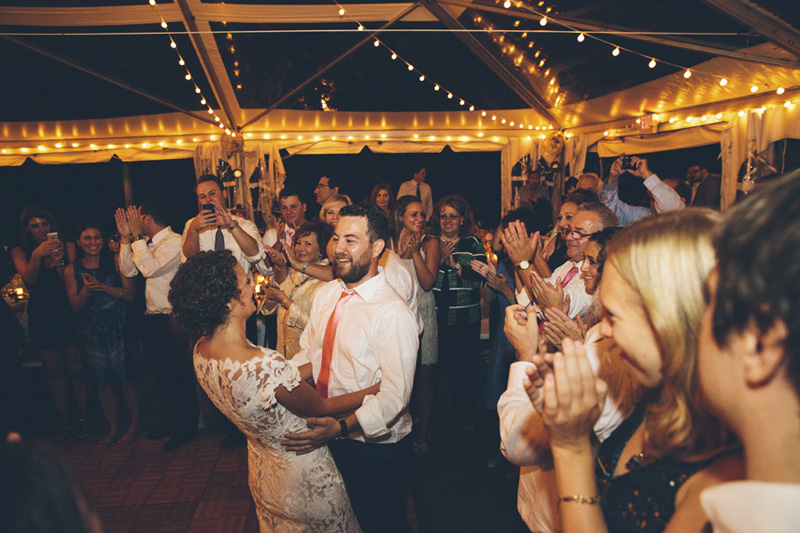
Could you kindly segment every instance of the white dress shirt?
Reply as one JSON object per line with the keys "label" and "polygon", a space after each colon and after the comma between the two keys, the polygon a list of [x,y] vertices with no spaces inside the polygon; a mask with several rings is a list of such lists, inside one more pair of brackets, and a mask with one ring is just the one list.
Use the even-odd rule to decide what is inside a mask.
{"label": "white dress shirt", "polygon": [[[559,278],[564,280],[574,265],[578,270],[564,288],[564,297],[570,295],[570,307],[567,313],[569,317],[574,319],[578,315],[584,316],[592,303],[593,297],[586,292],[584,281],[581,277],[580,272],[583,261],[576,262],[568,259],[564,264],[555,269],[550,277],[544,280],[556,287],[560,284]],[[531,300],[522,284],[517,290],[517,302],[521,305],[527,305]]]}
{"label": "white dress shirt", "polygon": [[[420,197],[425,211],[425,217],[426,221],[429,221],[433,212],[433,204],[431,187],[424,181],[419,183]],[[416,196],[417,186],[417,182],[412,179],[401,184],[399,188],[397,198],[408,195],[412,196]]]}
{"label": "white dress shirt", "polygon": [[[639,219],[653,214],[652,210],[648,207],[628,205],[619,198],[619,183],[617,182],[606,184],[601,195],[601,201],[617,215],[619,226],[626,226]],[[652,195],[653,201],[653,207],[656,213],[662,213],[684,207],[678,194],[674,189],[661,181],[654,172],[642,182]]]}
{"label": "white dress shirt", "polygon": [[[522,385],[526,368],[536,366],[529,362],[515,362],[510,365],[508,387],[498,402],[498,411],[500,423],[501,451],[510,462],[521,467],[517,502],[518,512],[531,530],[549,532],[556,531],[555,515],[556,505],[556,481],[549,446],[539,446],[528,430],[533,427],[532,420],[539,417]],[[624,418],[617,408],[617,401],[608,394],[602,412],[594,427],[595,434],[601,443],[620,425]],[[593,370],[596,374],[600,365],[600,355],[614,346],[612,340],[600,337],[598,324],[587,332],[585,344],[586,353]]]}
{"label": "white dress shirt", "polygon": [[400,256],[388,248],[386,248],[380,262],[379,270],[384,272],[387,281],[407,303],[414,314],[418,324],[419,334],[421,334],[424,326],[419,310],[417,301],[418,297],[418,287],[419,283],[415,272],[410,269],[409,265],[400,258]]}
{"label": "white dress shirt", "polygon": [[170,284],[181,263],[181,237],[168,226],[164,228],[154,235],[150,244],[143,238],[127,244],[121,244],[119,257],[120,271],[124,276],[131,278],[140,273],[146,278],[145,294],[146,302],[146,314],[150,315],[159,314],[169,314],[171,310],[171,305],[168,300]]}
{"label": "white dress shirt", "polygon": [[[252,279],[251,269],[251,265],[263,259],[265,252],[258,229],[255,223],[246,219],[232,215],[233,219],[239,224],[240,228],[254,239],[258,247],[257,254],[253,256],[249,256],[245,255],[239,246],[234,237],[228,229],[224,227],[220,227],[224,237],[225,249],[230,250],[236,259],[248,275],[248,279]],[[215,248],[215,243],[217,226],[210,226],[201,230],[199,234],[199,247],[200,251],[213,251]],[[192,222],[194,218],[187,220],[181,240],[181,246],[186,239]],[[187,260],[181,248],[181,263]]]}
{"label": "white dress shirt", "polygon": [[800,485],[796,484],[749,481],[738,481],[718,485],[703,490],[700,495],[701,505],[712,526],[713,533],[797,533],[800,529]]}
{"label": "white dress shirt", "polygon": [[[296,231],[297,230],[284,223],[284,232],[280,239],[283,245],[291,250],[293,247],[293,241]],[[273,247],[278,241],[277,228],[273,227],[266,230],[261,241],[265,247]]]}
{"label": "white dress shirt", "polygon": [[[350,437],[365,442],[397,442],[411,432],[412,422],[408,409],[413,384],[419,340],[415,318],[403,298],[389,285],[384,274],[380,273],[353,289],[357,295],[345,305],[334,342],[328,387],[329,395],[335,396],[364,389],[381,381],[378,394],[367,396],[355,413],[361,427],[360,431],[351,433]],[[328,322],[343,291],[347,290],[343,282],[337,279],[322,285],[315,294],[308,323],[300,339],[300,351],[292,361],[299,365],[311,362],[314,380],[318,379],[321,364],[323,340]]]}

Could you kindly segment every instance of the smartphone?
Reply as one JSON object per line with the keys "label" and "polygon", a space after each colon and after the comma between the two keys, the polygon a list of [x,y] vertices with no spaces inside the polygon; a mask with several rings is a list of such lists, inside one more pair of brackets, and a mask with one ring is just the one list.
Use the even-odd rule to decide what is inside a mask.
{"label": "smartphone", "polygon": [[59,241],[59,237],[57,232],[51,232],[47,234],[47,240],[50,241]]}
{"label": "smartphone", "polygon": [[209,211],[211,215],[214,215],[215,211],[214,204],[210,203],[205,203],[207,204],[203,204],[202,207],[203,209]]}

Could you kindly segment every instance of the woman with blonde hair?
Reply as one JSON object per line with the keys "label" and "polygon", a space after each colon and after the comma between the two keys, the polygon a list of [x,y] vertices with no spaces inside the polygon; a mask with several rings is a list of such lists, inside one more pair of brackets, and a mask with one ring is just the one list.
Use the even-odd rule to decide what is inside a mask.
{"label": "woman with blonde hair", "polygon": [[553,372],[529,370],[528,392],[548,431],[556,471],[562,531],[700,531],[706,522],[698,499],[701,489],[741,475],[740,456],[726,453],[726,434],[721,425],[704,410],[697,383],[696,361],[698,336],[705,308],[704,291],[707,276],[716,262],[710,236],[719,216],[711,210],[694,209],[673,212],[640,220],[616,234],[607,247],[608,255],[601,283],[600,300],[604,310],[600,331],[605,337],[612,337],[635,379],[648,390],[637,408],[601,445],[595,462],[590,439],[591,429],[602,408],[607,386],[593,375],[582,345],[564,338],[563,352],[552,357]]}
{"label": "woman with blonde hair", "polygon": [[334,229],[339,217],[339,211],[346,206],[352,205],[352,202],[349,196],[341,194],[332,194],[323,204],[321,208],[319,217],[321,221],[326,223]]}

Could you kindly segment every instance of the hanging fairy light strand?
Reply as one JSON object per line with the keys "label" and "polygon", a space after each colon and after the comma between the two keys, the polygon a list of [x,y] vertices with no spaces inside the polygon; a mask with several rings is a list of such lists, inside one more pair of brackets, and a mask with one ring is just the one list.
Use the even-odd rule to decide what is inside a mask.
{"label": "hanging fairy light strand", "polygon": [[[479,108],[464,98],[458,96],[452,91],[432,79],[416,67],[409,61],[403,58],[393,49],[378,37],[374,37],[373,46],[377,48],[381,47],[387,50],[392,61],[398,61],[405,66],[407,71],[417,76],[419,81],[430,85],[434,92],[441,92],[448,100],[452,100],[471,112],[479,112],[482,117],[489,117],[497,127],[506,128],[513,128],[533,130],[551,130],[553,125],[535,126],[526,122],[519,122],[505,118],[494,113],[490,115],[489,111]],[[365,27],[360,22],[350,15],[344,6],[333,0],[340,16],[357,25],[359,30],[364,31]]]}
{"label": "hanging fairy light strand", "polygon": [[170,42],[170,47],[176,52],[178,59],[178,64],[185,69],[185,73],[184,78],[193,84],[194,91],[200,100],[200,104],[206,107],[208,114],[212,116],[219,128],[225,132],[228,136],[236,137],[236,132],[232,130],[224,124],[221,118],[208,103],[199,86],[195,81],[182,55],[178,49],[177,45],[169,29],[167,22],[161,14],[156,0],[148,0],[149,4],[155,8],[160,20],[160,24],[169,38]]}
{"label": "hanging fairy light strand", "polygon": [[[564,27],[577,34],[577,41],[582,44],[587,37],[606,45],[612,49],[612,55],[616,57],[622,52],[633,54],[648,60],[648,66],[651,70],[659,64],[672,66],[683,72],[683,77],[688,80],[694,74],[700,74],[714,79],[722,87],[728,86],[730,81],[726,76],[690,67],[669,61],[622,46],[601,37],[591,32],[584,31],[572,26],[568,23],[550,15],[552,8],[548,7],[545,13],[535,9],[522,2],[515,2],[517,8],[525,10],[541,18],[539,24],[543,26],[549,21]],[[762,87],[758,84],[751,86],[751,92],[757,92]],[[507,9],[511,8],[512,2],[506,0],[503,6]],[[544,2],[540,1],[539,7],[543,6]]]}

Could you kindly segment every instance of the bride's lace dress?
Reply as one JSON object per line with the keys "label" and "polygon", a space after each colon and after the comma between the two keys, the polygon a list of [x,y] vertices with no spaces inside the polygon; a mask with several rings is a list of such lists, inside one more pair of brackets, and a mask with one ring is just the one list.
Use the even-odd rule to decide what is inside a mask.
{"label": "bride's lace dress", "polygon": [[275,351],[262,348],[263,354],[245,362],[223,361],[207,359],[195,349],[194,365],[198,381],[219,410],[246,435],[248,443],[249,482],[262,532],[347,532],[360,531],[339,472],[327,447],[319,448],[303,456],[284,451],[280,442],[286,433],[301,432],[307,429],[305,421],[289,411],[275,399],[275,389],[282,385],[289,391],[300,385],[300,372]]}

